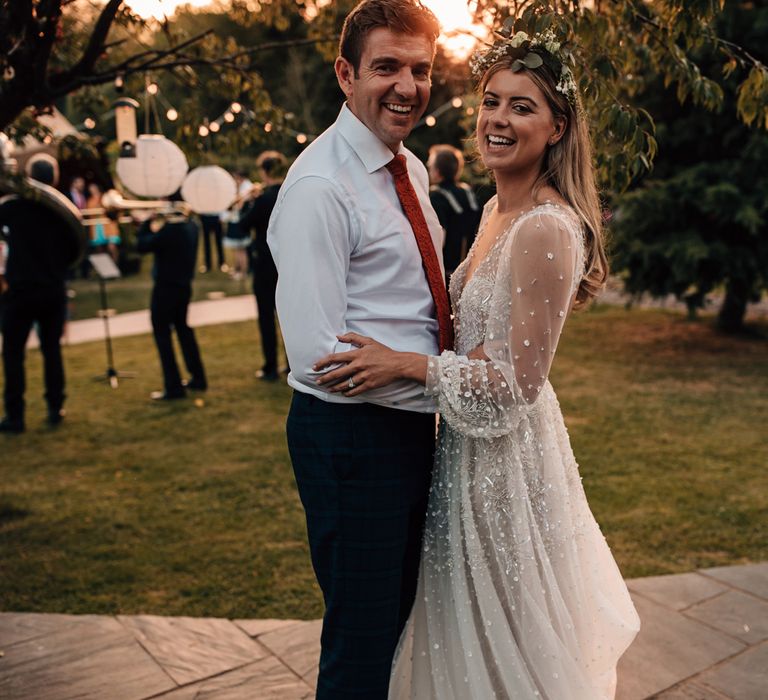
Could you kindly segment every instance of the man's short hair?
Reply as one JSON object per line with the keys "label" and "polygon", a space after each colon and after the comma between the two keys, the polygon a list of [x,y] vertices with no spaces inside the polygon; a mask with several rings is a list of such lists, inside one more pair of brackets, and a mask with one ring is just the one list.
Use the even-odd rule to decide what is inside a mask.
{"label": "man's short hair", "polygon": [[284,174],[286,168],[287,160],[285,156],[280,152],[275,150],[271,150],[261,153],[258,157],[256,163],[257,167],[261,169],[266,175],[274,177],[279,177]]}
{"label": "man's short hair", "polygon": [[48,154],[40,153],[33,156],[27,161],[25,170],[28,176],[32,179],[47,185],[55,185],[58,180],[59,169],[57,160]]}
{"label": "man's short hair", "polygon": [[366,37],[373,30],[380,27],[388,28],[392,32],[425,37],[433,47],[440,33],[440,26],[435,14],[418,0],[362,0],[345,19],[340,39],[339,54],[353,66],[356,76],[359,69]]}
{"label": "man's short hair", "polygon": [[464,161],[463,154],[456,148],[447,144],[436,144],[429,148],[429,157],[443,181],[455,182],[464,166]]}

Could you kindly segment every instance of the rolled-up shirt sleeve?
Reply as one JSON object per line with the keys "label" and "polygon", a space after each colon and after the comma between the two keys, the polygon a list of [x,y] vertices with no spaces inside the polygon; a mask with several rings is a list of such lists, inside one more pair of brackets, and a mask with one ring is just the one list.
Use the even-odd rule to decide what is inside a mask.
{"label": "rolled-up shirt sleeve", "polygon": [[330,181],[318,176],[308,176],[299,179],[280,195],[269,224],[267,240],[278,270],[276,305],[293,378],[298,383],[318,389],[316,381],[319,375],[311,366],[326,355],[351,349],[350,345],[339,342],[337,336],[346,331],[347,292],[346,285],[350,259],[355,243],[354,223],[350,217],[351,208],[344,201],[344,193]]}

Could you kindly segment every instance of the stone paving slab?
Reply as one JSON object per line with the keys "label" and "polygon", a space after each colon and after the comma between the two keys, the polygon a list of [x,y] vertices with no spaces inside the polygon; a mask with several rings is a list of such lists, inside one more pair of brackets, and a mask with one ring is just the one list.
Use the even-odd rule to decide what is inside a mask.
{"label": "stone paving slab", "polygon": [[258,641],[270,650],[298,675],[314,687],[317,679],[317,666],[320,650],[320,643],[321,621],[317,620],[284,627],[258,637]]}
{"label": "stone paving slab", "polygon": [[631,591],[639,593],[662,605],[679,611],[729,590],[729,586],[695,572],[685,574],[658,576],[627,580],[627,585]]}
{"label": "stone paving slab", "polygon": [[768,600],[768,562],[762,563],[704,569],[699,572],[706,576],[714,578],[729,585],[743,590],[761,598]]}
{"label": "stone paving slab", "polygon": [[712,627],[722,631],[747,643],[752,644],[768,639],[768,602],[756,598],[739,590],[731,590],[723,594],[688,609],[686,615]]}
{"label": "stone paving slab", "polygon": [[158,696],[156,700],[304,700],[314,697],[314,690],[305,682],[299,678],[274,656],[270,656],[255,663],[217,677],[172,691]]}
{"label": "stone paving slab", "polygon": [[52,634],[56,632],[72,629],[74,625],[86,624],[90,621],[100,620],[100,616],[92,615],[80,615],[29,613],[18,613],[0,612],[0,650],[16,643]]}
{"label": "stone paving slab", "polygon": [[768,696],[768,643],[764,643],[748,650],[731,660],[714,668],[709,669],[700,676],[699,681],[705,685],[721,692],[733,700],[766,700]]}
{"label": "stone paving slab", "polygon": [[234,620],[234,623],[237,625],[250,636],[254,638],[266,633],[303,622],[299,620],[294,620],[266,619],[260,620],[256,620]]}
{"label": "stone paving slab", "polygon": [[[4,700],[304,700],[314,697],[321,621],[277,620],[233,620],[131,616],[62,615],[0,613],[0,697]],[[642,621],[641,633],[620,662],[617,700],[768,700],[768,646],[765,615],[768,566],[761,564],[627,581]]]}
{"label": "stone paving slab", "polygon": [[745,649],[747,644],[679,614],[672,614],[672,610],[634,593],[633,598],[641,620],[641,630],[635,641],[619,663],[619,689],[616,700],[640,700],[665,690],[727,658]]}
{"label": "stone paving slab", "polygon": [[99,700],[140,700],[175,687],[174,683],[153,658],[115,618],[91,616],[85,623],[73,623],[44,636],[40,636],[4,647],[4,655],[0,662],[0,696],[5,700],[61,700],[66,699]]}
{"label": "stone paving slab", "polygon": [[198,619],[185,617],[135,616],[119,616],[118,620],[131,631],[137,640],[177,684],[182,685],[201,680],[264,658],[269,655],[266,650],[230,621],[221,619]]}
{"label": "stone paving slab", "polygon": [[730,697],[695,681],[693,681],[679,686],[655,696],[653,700],[731,700]]}

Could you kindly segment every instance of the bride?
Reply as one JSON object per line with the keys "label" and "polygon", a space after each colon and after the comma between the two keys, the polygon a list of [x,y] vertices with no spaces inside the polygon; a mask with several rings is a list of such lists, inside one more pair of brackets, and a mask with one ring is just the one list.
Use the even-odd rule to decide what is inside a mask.
{"label": "bride", "polygon": [[[482,95],[476,130],[479,154],[496,179],[497,195],[486,204],[479,234],[469,255],[452,277],[450,292],[455,314],[456,352],[446,351],[437,357],[395,352],[372,339],[350,333],[339,339],[358,348],[322,359],[317,369],[339,362],[347,363],[324,376],[333,389],[351,396],[402,377],[420,381],[438,401],[441,421],[416,600],[395,657],[389,691],[390,699],[437,700],[610,700],[615,694],[617,661],[639,630],[639,622],[621,575],[587,504],[559,405],[548,376],[561,332],[571,309],[585,304],[599,291],[607,275],[588,129],[573,77],[553,32],[530,37],[520,32],[503,38],[473,62]],[[349,390],[349,376],[358,388]]]}

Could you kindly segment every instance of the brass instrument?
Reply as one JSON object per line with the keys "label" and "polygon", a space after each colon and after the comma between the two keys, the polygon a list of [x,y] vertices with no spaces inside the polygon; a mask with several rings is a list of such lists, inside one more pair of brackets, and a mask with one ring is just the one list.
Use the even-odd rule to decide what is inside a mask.
{"label": "brass instrument", "polygon": [[186,221],[189,215],[189,207],[186,202],[172,202],[164,200],[126,200],[118,190],[111,189],[104,193],[101,199],[101,207],[85,209],[81,210],[82,223],[87,226],[111,223],[131,223],[145,220],[149,218],[158,218],[168,223],[174,223]]}
{"label": "brass instrument", "polygon": [[32,179],[0,172],[0,204],[17,199],[23,199],[35,201],[48,209],[60,218],[64,225],[63,230],[71,237],[73,254],[72,259],[67,263],[71,266],[80,261],[87,250],[89,237],[82,221],[79,210],[69,199],[55,188]]}

